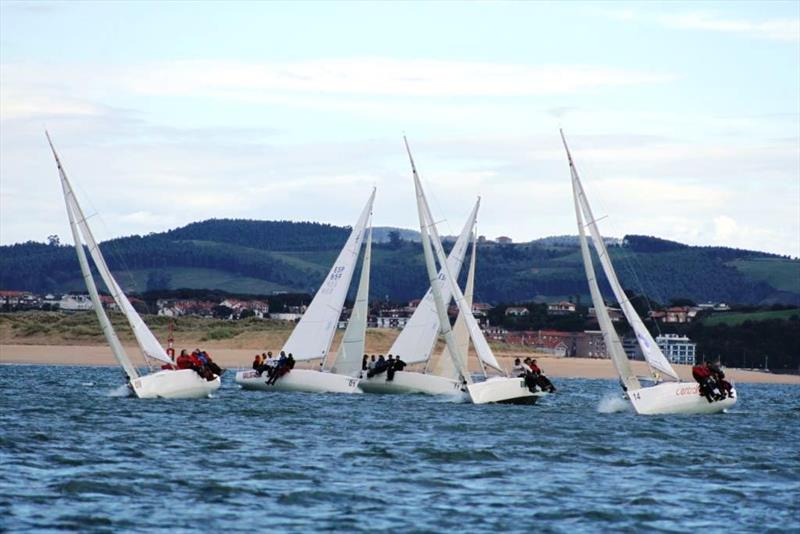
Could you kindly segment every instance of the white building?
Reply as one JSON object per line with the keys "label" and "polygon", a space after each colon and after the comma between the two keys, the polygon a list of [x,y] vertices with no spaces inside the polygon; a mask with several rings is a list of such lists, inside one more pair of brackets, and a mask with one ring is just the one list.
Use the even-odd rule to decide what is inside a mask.
{"label": "white building", "polygon": [[690,341],[687,336],[680,336],[676,334],[667,334],[656,337],[656,342],[661,349],[665,356],[671,363],[693,365],[695,362],[696,344]]}
{"label": "white building", "polygon": [[91,300],[89,295],[73,295],[67,294],[62,297],[60,301],[60,309],[66,311],[85,311],[93,309]]}

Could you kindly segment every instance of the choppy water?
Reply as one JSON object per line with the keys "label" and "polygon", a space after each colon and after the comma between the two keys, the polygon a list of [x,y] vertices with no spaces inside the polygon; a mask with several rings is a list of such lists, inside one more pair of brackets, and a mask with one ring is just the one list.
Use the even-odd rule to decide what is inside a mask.
{"label": "choppy water", "polygon": [[739,385],[740,403],[731,413],[714,416],[635,416],[616,400],[617,388],[611,380],[557,380],[560,391],[535,407],[475,406],[419,396],[343,396],[239,391],[229,378],[214,399],[195,401],[139,400],[112,396],[122,377],[117,369],[70,367],[0,366],[0,531],[71,529],[86,531],[288,531],[523,532],[642,531],[783,532],[800,529],[800,387]]}

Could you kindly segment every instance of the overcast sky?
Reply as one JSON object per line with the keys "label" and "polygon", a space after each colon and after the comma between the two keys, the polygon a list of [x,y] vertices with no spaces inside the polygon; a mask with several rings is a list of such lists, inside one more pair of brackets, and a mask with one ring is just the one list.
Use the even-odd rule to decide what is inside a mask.
{"label": "overcast sky", "polygon": [[490,237],[507,234],[517,241],[576,232],[568,170],[557,130],[564,127],[593,208],[606,235],[649,234],[697,245],[726,245],[800,256],[800,2],[623,3],[577,2],[310,3],[1,2],[0,20],[0,244],[44,239],[53,233],[68,241],[69,230],[55,167],[43,133],[48,128],[87,213],[100,212],[93,222],[101,239],[164,230],[206,218],[291,219],[353,224],[372,187],[377,185],[374,224],[415,228],[417,223],[411,177],[401,138],[407,133],[443,233],[456,234],[478,194],[483,197],[478,231]]}

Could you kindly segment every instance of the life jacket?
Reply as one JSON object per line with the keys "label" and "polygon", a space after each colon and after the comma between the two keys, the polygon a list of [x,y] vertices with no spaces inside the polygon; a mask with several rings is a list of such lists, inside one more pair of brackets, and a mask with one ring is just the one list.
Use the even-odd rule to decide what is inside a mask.
{"label": "life jacket", "polygon": [[530,366],[531,370],[534,374],[538,375],[542,373],[541,369],[535,364],[531,364]]}
{"label": "life jacket", "polygon": [[191,368],[192,364],[190,357],[186,355],[182,355],[177,358],[176,362],[179,369],[187,369]]}

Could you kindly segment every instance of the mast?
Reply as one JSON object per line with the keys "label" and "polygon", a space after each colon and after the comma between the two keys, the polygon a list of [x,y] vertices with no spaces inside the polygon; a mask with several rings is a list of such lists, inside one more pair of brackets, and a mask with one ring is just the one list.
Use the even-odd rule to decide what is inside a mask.
{"label": "mast", "polygon": [[[424,198],[414,162],[405,136],[404,140],[411,165],[414,180],[423,251],[430,284],[434,296],[434,300],[439,318],[439,329],[445,340],[454,364],[462,380],[467,383],[472,383],[470,374],[463,364],[464,359],[459,356],[459,351],[453,336],[446,308],[442,298],[441,289],[438,283],[438,275],[436,271],[434,258],[431,249],[431,241],[428,230],[430,224],[425,215],[425,211],[423,206]],[[446,261],[442,268],[446,270]],[[449,272],[445,271],[445,276],[449,276]]]}
{"label": "mast", "polygon": [[97,317],[105,338],[109,345],[115,358],[131,381],[139,377],[138,372],[125,352],[119,339],[102,305],[83,246],[81,238],[75,220],[75,215],[67,199],[70,193],[65,184],[65,173],[48,133],[46,132],[47,139],[56,161],[60,177],[71,231],[82,275]]}
{"label": "mast", "polygon": [[619,338],[615,330],[599,288],[594,269],[586,235],[576,189],[573,180],[573,197],[579,235],[581,253],[592,300],[603,337],[606,348],[619,377],[625,389],[633,391],[641,387],[639,382],[632,370]]}
{"label": "mast", "polygon": [[[470,308],[472,308],[473,300],[476,259],[477,236],[477,232],[473,233],[472,248],[472,252],[464,294],[465,301]],[[470,339],[466,321],[463,315],[460,312],[453,329],[456,342],[463,356],[468,359],[469,343]],[[446,346],[439,356],[434,373],[441,376],[454,376],[455,370],[448,350]],[[478,358],[479,363],[484,376],[488,375],[482,359]]]}
{"label": "mast", "polygon": [[611,286],[612,290],[636,336],[645,358],[653,373],[657,370],[677,380],[680,378],[665,357],[647,329],[642,322],[619,282],[612,264],[606,247],[587,199],[562,130],[561,135],[570,166],[573,186],[576,192],[577,200],[586,219],[593,242],[605,274]]}
{"label": "mast", "polygon": [[62,168],[61,176],[62,186],[65,192],[65,198],[76,219],[77,224],[86,242],[87,247],[97,269],[107,288],[129,323],[142,353],[147,362],[147,358],[156,359],[165,363],[171,364],[172,362],[168,355],[141,318],[117,283],[107,265],[80,206],[69,181]]}
{"label": "mast", "polygon": [[[431,363],[431,356],[438,336],[439,324],[438,314],[434,299],[432,288],[428,288],[411,317],[390,348],[389,353],[402,356],[406,363],[411,364],[426,362],[426,372]],[[450,271],[454,276],[458,276],[461,271],[468,249],[470,236],[472,231],[480,204],[478,198],[459,236],[449,254],[447,261]],[[443,301],[448,305],[451,301],[452,294],[444,272],[440,268],[436,282],[439,286]]]}
{"label": "mast", "polygon": [[[361,368],[361,358],[364,350],[369,309],[368,305],[369,299],[369,284],[371,264],[372,225],[370,221],[365,247],[364,255],[358,289],[352,312],[336,356],[331,372],[351,376],[356,376]],[[327,354],[323,361],[323,369],[326,365]]]}

